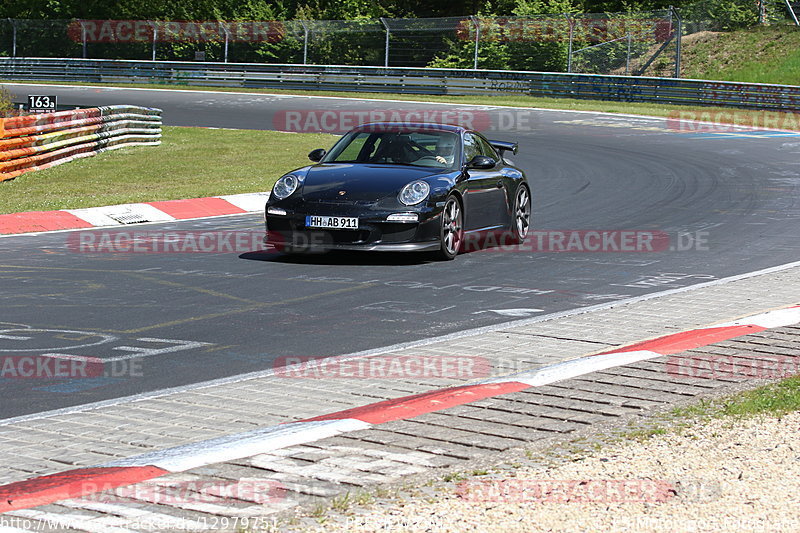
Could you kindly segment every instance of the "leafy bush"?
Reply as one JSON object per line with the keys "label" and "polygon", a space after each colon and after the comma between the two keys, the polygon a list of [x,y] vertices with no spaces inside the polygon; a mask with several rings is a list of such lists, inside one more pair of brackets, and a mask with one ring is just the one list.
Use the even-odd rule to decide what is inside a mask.
{"label": "leafy bush", "polygon": [[684,20],[700,20],[709,22],[709,29],[726,31],[753,26],[758,23],[758,12],[757,3],[752,0],[701,0],[703,1],[692,2],[679,10]]}
{"label": "leafy bush", "polygon": [[13,105],[9,91],[4,87],[0,85],[0,117],[8,115],[13,109]]}

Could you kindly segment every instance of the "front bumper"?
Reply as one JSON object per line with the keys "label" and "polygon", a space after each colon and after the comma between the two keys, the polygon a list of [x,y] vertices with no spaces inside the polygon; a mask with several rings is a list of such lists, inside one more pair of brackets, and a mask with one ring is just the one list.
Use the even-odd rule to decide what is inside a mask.
{"label": "front bumper", "polygon": [[271,239],[269,234],[264,237],[263,241],[265,244],[275,246],[279,251],[294,252],[320,252],[334,250],[363,251],[392,252],[417,252],[434,251],[438,250],[441,246],[439,242],[387,243],[379,244],[341,244],[335,243],[311,244],[299,244],[295,245],[289,244],[283,239]]}
{"label": "front bumper", "polygon": [[305,216],[319,213],[293,212],[283,215],[266,214],[265,218],[266,228],[265,244],[272,245],[280,251],[308,251],[345,250],[411,252],[434,251],[440,248],[439,233],[439,220],[440,212],[436,214],[429,210],[418,212],[420,222],[387,222],[385,218],[394,212],[364,214],[351,211],[326,209],[321,214],[332,216],[355,216],[359,218],[359,228],[355,230],[343,229],[337,230],[305,228]]}

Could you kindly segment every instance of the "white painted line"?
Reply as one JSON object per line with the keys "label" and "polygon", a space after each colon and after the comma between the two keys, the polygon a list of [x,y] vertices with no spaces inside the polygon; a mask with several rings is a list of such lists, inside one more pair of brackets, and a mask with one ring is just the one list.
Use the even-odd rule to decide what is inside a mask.
{"label": "white painted line", "polygon": [[171,346],[159,348],[152,348],[132,346],[120,346],[112,348],[111,350],[132,352],[131,354],[101,359],[106,362],[126,360],[192,349],[212,345],[213,343],[202,342],[152,338],[138,338],[136,341],[154,343],[165,343]]}
{"label": "white painted line", "polygon": [[264,210],[266,202],[270,196],[270,192],[262,192],[260,193],[249,193],[233,195],[217,196],[220,198],[247,212],[258,212]]}
{"label": "white painted line", "polygon": [[102,465],[102,467],[145,466],[154,466],[172,472],[181,472],[206,465],[230,461],[295,445],[319,440],[347,432],[370,428],[371,424],[353,419],[341,419],[310,422],[289,423],[221,437],[164,450],[160,450],[125,459]]}
{"label": "white painted line", "polygon": [[97,226],[118,225],[123,224],[115,218],[124,217],[137,217],[142,218],[147,222],[167,222],[176,220],[175,218],[160,210],[146,203],[130,203],[80,209],[64,210],[84,220],[89,223]]}
{"label": "white painted line", "polygon": [[0,335],[0,339],[15,340],[29,340],[32,338],[30,337],[17,336],[9,335]]}
{"label": "white painted line", "polygon": [[800,307],[792,307],[790,308],[776,310],[740,319],[735,321],[709,326],[710,328],[733,326],[752,325],[763,327],[768,329],[793,325],[800,322]]}
{"label": "white painted line", "polygon": [[543,312],[543,309],[533,308],[515,308],[511,309],[495,309],[483,311],[479,311],[472,314],[479,314],[485,312],[494,313],[498,314],[502,316],[515,317],[528,317],[536,313]]}
{"label": "white painted line", "polygon": [[84,208],[80,209],[64,209],[64,211],[77,217],[94,226],[110,226],[121,225],[121,223],[107,215],[99,208]]}
{"label": "white painted line", "polygon": [[[80,339],[84,339],[94,337],[100,337],[101,339],[95,342],[57,347],[47,348],[24,348],[0,349],[0,352],[30,352],[45,351],[49,349],[60,350],[69,350],[94,346],[114,341],[118,338],[116,336],[100,333],[70,330],[47,329],[31,328],[26,328],[25,331],[52,334],[57,338],[64,340],[70,340],[57,336],[67,334],[73,336],[78,343]],[[21,340],[27,340],[33,337],[29,337]],[[2,330],[5,331],[14,331],[12,330]]]}
{"label": "white painted line", "polygon": [[536,387],[545,385],[599,371],[664,356],[663,354],[647,350],[640,351],[616,352],[594,356],[588,356],[552,365],[536,370],[522,372],[488,380],[479,383],[521,382]]}
{"label": "white painted line", "polygon": [[[421,347],[429,345],[523,326],[605,310],[709,287],[727,284],[732,282],[800,267],[799,261],[760,270],[701,283],[684,287],[657,292],[626,299],[599,304],[540,316],[481,327],[436,337],[382,347],[338,356],[336,360],[341,362],[378,355],[394,351]],[[17,423],[49,417],[54,417],[135,402],[164,397],[173,394],[230,384],[273,376],[276,372],[273,368],[239,375],[113,399],[0,420],[0,427]],[[319,363],[309,362],[308,369]]]}
{"label": "white painted line", "polygon": [[46,353],[39,355],[42,357],[46,357],[58,359],[71,360],[91,362],[103,362],[106,360],[95,357],[84,356],[67,354],[55,353]]}

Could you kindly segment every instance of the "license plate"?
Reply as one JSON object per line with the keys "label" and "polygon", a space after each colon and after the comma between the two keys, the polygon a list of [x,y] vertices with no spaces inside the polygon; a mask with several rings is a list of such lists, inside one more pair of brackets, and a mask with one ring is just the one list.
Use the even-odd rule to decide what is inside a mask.
{"label": "license plate", "polygon": [[313,228],[336,229],[358,229],[358,218],[354,217],[317,216],[306,216],[306,227]]}

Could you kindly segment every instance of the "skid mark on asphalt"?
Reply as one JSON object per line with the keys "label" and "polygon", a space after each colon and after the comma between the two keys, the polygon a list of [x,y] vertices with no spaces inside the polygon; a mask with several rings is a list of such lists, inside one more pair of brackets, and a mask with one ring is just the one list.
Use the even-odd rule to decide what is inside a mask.
{"label": "skid mark on asphalt", "polygon": [[277,307],[364,289],[372,287],[372,283],[360,283],[356,285],[349,283],[347,287],[273,302],[261,302],[242,298],[202,287],[166,280],[143,274],[139,271],[125,270],[54,267],[34,267],[11,265],[0,265],[0,269],[7,268],[15,274],[27,272],[55,271],[100,273],[129,276],[149,283],[168,286],[188,291],[196,292],[245,304],[243,307],[171,320],[130,329],[96,329],[107,333],[130,334],[136,334],[148,331],[230,316],[273,307]]}
{"label": "skid mark on asphalt", "polygon": [[246,306],[238,309],[231,310],[174,320],[143,327],[124,330],[102,330],[105,331],[130,334],[139,333],[151,330],[169,327],[216,318],[226,317],[247,312],[301,302],[338,294],[360,290],[372,286],[370,285],[363,285],[334,290],[321,293],[283,300],[275,302],[264,302]]}
{"label": "skid mark on asphalt", "polygon": [[[121,333],[128,334],[141,333],[147,331],[229,316],[267,308],[291,304],[358,290],[374,286],[369,283],[362,283],[354,286],[350,283],[348,287],[299,297],[286,299],[276,302],[260,302],[205,288],[167,280],[145,275],[139,271],[107,269],[53,267],[33,267],[13,265],[0,265],[0,269],[7,268],[9,273],[19,274],[21,272],[62,271],[67,272],[86,272],[124,275],[158,285],[163,285],[247,304],[240,308],[166,321],[136,328],[124,329],[97,329],[110,333]],[[102,288],[100,284],[92,284],[96,288]]]}
{"label": "skid mark on asphalt", "polygon": [[178,288],[184,289],[212,296],[236,301],[249,304],[257,305],[261,303],[253,300],[242,298],[202,287],[197,287],[185,284],[167,280],[159,279],[152,276],[148,276],[138,273],[126,272],[125,275],[146,281],[152,283]]}

